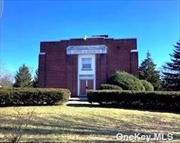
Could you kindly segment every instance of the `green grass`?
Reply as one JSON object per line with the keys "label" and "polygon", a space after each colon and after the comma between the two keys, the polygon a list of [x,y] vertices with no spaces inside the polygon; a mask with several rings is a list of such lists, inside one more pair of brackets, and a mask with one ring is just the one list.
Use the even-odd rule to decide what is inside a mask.
{"label": "green grass", "polygon": [[[176,139],[176,140],[172,142],[180,142],[180,115],[171,113],[149,112],[133,110],[128,110],[111,108],[87,107],[73,107],[62,105],[64,106],[47,106],[31,107],[6,107],[0,108],[0,141],[7,141],[12,138],[12,135],[16,135],[19,124],[22,124],[22,136],[21,141],[48,142],[75,142],[79,143],[84,142],[99,142],[120,142],[115,137],[118,132],[126,134],[132,134],[140,132],[147,134],[151,134],[155,132],[168,133],[173,133]],[[29,118],[29,113],[33,110],[32,118]],[[23,125],[28,122],[27,126]]]}

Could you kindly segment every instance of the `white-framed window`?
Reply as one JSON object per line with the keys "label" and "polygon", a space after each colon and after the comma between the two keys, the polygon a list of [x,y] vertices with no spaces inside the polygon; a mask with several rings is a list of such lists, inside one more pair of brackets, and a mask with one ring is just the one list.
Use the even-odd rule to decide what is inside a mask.
{"label": "white-framed window", "polygon": [[89,71],[92,70],[92,58],[90,57],[86,57],[88,58],[82,58],[82,66],[81,70],[85,71]]}

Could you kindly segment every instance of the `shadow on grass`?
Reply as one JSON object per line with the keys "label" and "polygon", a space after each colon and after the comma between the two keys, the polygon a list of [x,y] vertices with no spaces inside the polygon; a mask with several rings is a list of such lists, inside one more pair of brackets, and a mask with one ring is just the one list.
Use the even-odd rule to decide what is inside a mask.
{"label": "shadow on grass", "polygon": [[[22,129],[23,135],[31,136],[35,135],[39,135],[44,137],[42,138],[40,142],[44,142],[42,140],[51,140],[48,142],[54,142],[54,138],[50,139],[45,136],[49,135],[53,135],[64,136],[69,135],[74,136],[72,135],[77,135],[84,138],[77,140],[79,139],[74,140],[73,138],[67,139],[69,143],[70,142],[76,142],[80,143],[82,142],[86,143],[90,142],[99,143],[103,142],[107,143],[114,142],[120,142],[115,139],[116,134],[118,133],[122,133],[127,135],[131,135],[138,132],[137,131],[136,129],[140,129],[143,128],[142,126],[137,124],[131,123],[127,123],[127,122],[120,119],[115,119],[111,117],[100,115],[99,115],[97,119],[96,117],[92,118],[87,117],[81,118],[83,117],[77,117],[66,115],[61,116],[53,115],[48,118],[36,116],[29,123],[27,127]],[[15,130],[15,126],[18,126],[18,122],[15,118],[14,120],[12,115],[0,118],[0,133],[3,134],[9,134]],[[86,139],[88,140],[82,139],[88,137],[86,136],[99,137],[108,137],[107,139],[103,140],[104,141],[97,139],[91,140]],[[150,132],[142,132],[142,134],[151,135],[153,134]],[[154,130],[156,127],[152,128],[146,128],[149,130]],[[108,122],[106,123],[102,121],[101,123],[102,119],[104,119]],[[180,135],[174,138],[176,139],[180,139]],[[37,139],[35,142],[39,142]]]}
{"label": "shadow on grass", "polygon": [[81,104],[83,103],[79,104],[75,103],[76,104],[71,103],[69,104],[67,104],[67,106],[74,107],[81,107],[96,108],[100,108],[98,107],[105,108],[109,108],[124,109],[136,110],[143,111],[158,112],[171,113],[180,114],[180,110],[174,109],[163,108],[159,109],[158,107],[153,107],[153,109],[149,107],[142,107],[144,106],[139,107],[131,105],[127,105],[113,104],[90,104],[92,103],[88,104]]}

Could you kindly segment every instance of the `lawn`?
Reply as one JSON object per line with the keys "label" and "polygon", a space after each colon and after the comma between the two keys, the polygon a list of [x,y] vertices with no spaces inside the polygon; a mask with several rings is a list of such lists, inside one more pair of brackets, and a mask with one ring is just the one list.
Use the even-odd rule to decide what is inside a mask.
{"label": "lawn", "polygon": [[180,114],[167,113],[153,112],[133,110],[129,110],[113,108],[87,107],[78,107],[68,106],[62,105],[64,106],[52,106],[18,107],[0,107],[0,141],[2,142],[10,140],[14,136],[18,133],[19,126],[21,127],[22,135],[21,141],[46,142],[72,142],[82,143],[86,142],[91,143],[95,142],[96,143],[103,142],[107,143],[116,142],[120,142],[120,140],[116,138],[116,134],[120,133],[132,135],[135,133],[143,133],[147,135],[151,135],[155,132],[162,133],[173,133],[175,140],[170,142],[180,142]]}

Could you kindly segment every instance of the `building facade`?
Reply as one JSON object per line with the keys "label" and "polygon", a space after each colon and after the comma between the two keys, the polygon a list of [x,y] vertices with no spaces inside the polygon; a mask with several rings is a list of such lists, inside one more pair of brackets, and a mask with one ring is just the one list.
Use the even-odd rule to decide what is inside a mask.
{"label": "building facade", "polygon": [[117,70],[129,72],[130,73],[136,75],[138,74],[138,60],[137,43],[136,39],[116,39],[110,38],[106,35],[101,35],[99,36],[94,36],[90,38],[75,39],[56,41],[47,41],[41,42],[40,46],[39,63],[39,87],[65,88],[69,88],[73,96],[82,96],[86,95],[86,89],[98,89],[102,83],[106,83],[107,79]]}

